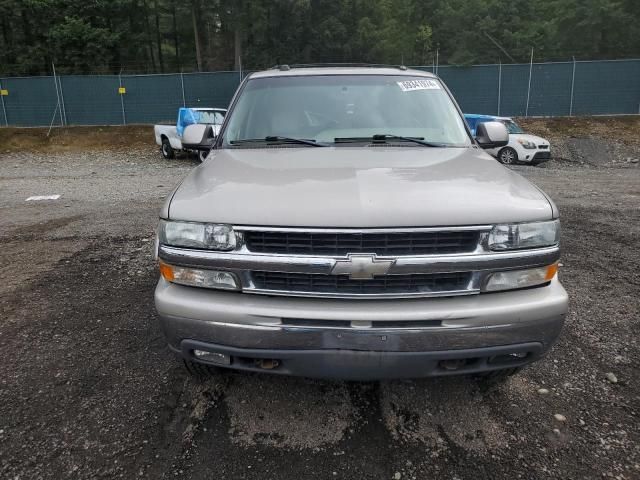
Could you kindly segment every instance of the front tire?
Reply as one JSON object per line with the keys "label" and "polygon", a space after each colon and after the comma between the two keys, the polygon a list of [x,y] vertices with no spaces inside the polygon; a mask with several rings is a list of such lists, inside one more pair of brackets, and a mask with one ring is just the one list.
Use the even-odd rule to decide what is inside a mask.
{"label": "front tire", "polygon": [[161,150],[161,151],[163,158],[167,159],[167,160],[175,158],[175,152],[170,143],[168,139],[166,137],[162,139]]}
{"label": "front tire", "polygon": [[503,164],[510,165],[518,163],[518,157],[517,153],[512,147],[506,147],[499,151],[498,160]]}

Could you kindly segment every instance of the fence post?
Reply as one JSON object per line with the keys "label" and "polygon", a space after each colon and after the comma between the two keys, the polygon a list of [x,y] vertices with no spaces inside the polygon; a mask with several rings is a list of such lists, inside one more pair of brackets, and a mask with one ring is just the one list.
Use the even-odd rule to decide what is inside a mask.
{"label": "fence post", "polygon": [[575,74],[576,68],[576,63],[575,56],[572,56],[573,60],[572,77],[571,86],[570,101],[569,116],[572,116],[573,107],[574,93]]}
{"label": "fence post", "polygon": [[57,111],[58,111],[59,103],[56,103],[56,105],[54,109],[54,111],[50,124],[48,131],[46,136],[49,137],[52,129],[53,123],[54,122]]}
{"label": "fence post", "polygon": [[[61,106],[59,90],[58,89],[58,85],[54,63],[52,61],[52,70],[57,101],[56,108],[54,111],[54,119],[55,117],[55,111],[58,110],[60,114],[60,122],[61,126],[64,126],[64,121],[63,119]],[[53,120],[52,123],[53,125]],[[50,129],[51,131],[51,126]]]}
{"label": "fence post", "polygon": [[63,117],[63,123],[68,126],[68,123],[66,115],[66,110],[63,91],[62,87],[61,78],[62,77],[58,77],[58,81],[60,94],[61,104],[61,113]]}
{"label": "fence post", "polygon": [[122,79],[121,75],[122,69],[121,69],[118,75],[119,85],[119,94],[121,103],[122,117],[123,125],[126,125],[126,118],[124,102],[124,94],[120,92],[120,88],[122,88]]}
{"label": "fence post", "polygon": [[499,67],[498,84],[498,89],[497,110],[497,115],[500,116],[501,100],[501,83],[502,69],[501,60],[500,58],[498,69]]}
{"label": "fence post", "polygon": [[[4,100],[4,96],[0,94],[0,101],[2,108],[5,121],[5,126],[8,126],[8,119],[5,104]],[[2,85],[0,80],[0,90],[2,89]]]}
{"label": "fence post", "polygon": [[181,87],[182,95],[183,107],[186,107],[185,95],[184,84],[184,78],[182,70],[180,74],[181,82]]}
{"label": "fence post", "polygon": [[530,65],[529,78],[528,83],[527,100],[526,104],[525,117],[528,117],[529,104],[530,100],[531,80],[532,76],[533,52],[534,52],[533,46],[531,50]]}

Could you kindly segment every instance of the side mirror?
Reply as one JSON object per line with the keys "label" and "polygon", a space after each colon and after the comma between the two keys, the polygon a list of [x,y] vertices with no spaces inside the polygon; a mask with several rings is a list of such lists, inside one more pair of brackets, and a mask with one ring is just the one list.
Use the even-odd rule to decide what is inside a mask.
{"label": "side mirror", "polygon": [[201,151],[209,151],[214,143],[216,137],[211,125],[197,124],[188,125],[184,130],[182,140],[183,148]]}
{"label": "side mirror", "polygon": [[509,141],[509,135],[505,125],[503,123],[494,121],[484,122],[478,124],[476,128],[476,140],[479,146],[484,149],[491,149],[501,147],[507,145]]}

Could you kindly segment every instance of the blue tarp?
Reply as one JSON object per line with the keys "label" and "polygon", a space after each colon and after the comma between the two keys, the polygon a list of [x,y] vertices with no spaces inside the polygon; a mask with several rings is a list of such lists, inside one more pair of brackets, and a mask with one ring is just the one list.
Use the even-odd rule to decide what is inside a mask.
{"label": "blue tarp", "polygon": [[177,133],[179,137],[182,137],[185,128],[190,125],[199,123],[200,119],[201,112],[198,111],[191,108],[179,108],[178,118],[176,126]]}
{"label": "blue tarp", "polygon": [[464,114],[465,119],[467,122],[473,135],[475,136],[476,128],[478,123],[488,122],[491,121],[496,121],[497,117],[489,115],[473,114]]}

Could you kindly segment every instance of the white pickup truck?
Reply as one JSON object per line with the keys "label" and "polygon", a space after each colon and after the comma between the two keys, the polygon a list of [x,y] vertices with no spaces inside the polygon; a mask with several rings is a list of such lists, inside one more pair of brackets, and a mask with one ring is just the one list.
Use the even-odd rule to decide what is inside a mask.
{"label": "white pickup truck", "polygon": [[[177,125],[154,125],[154,131],[156,144],[160,146],[162,155],[166,159],[174,159],[176,151],[187,151],[182,144],[182,135],[186,126],[194,124],[202,124],[211,125],[213,130],[213,134],[217,136],[221,128],[227,110],[222,108],[179,108]],[[209,152],[199,151],[198,154],[200,160],[204,160]]]}

